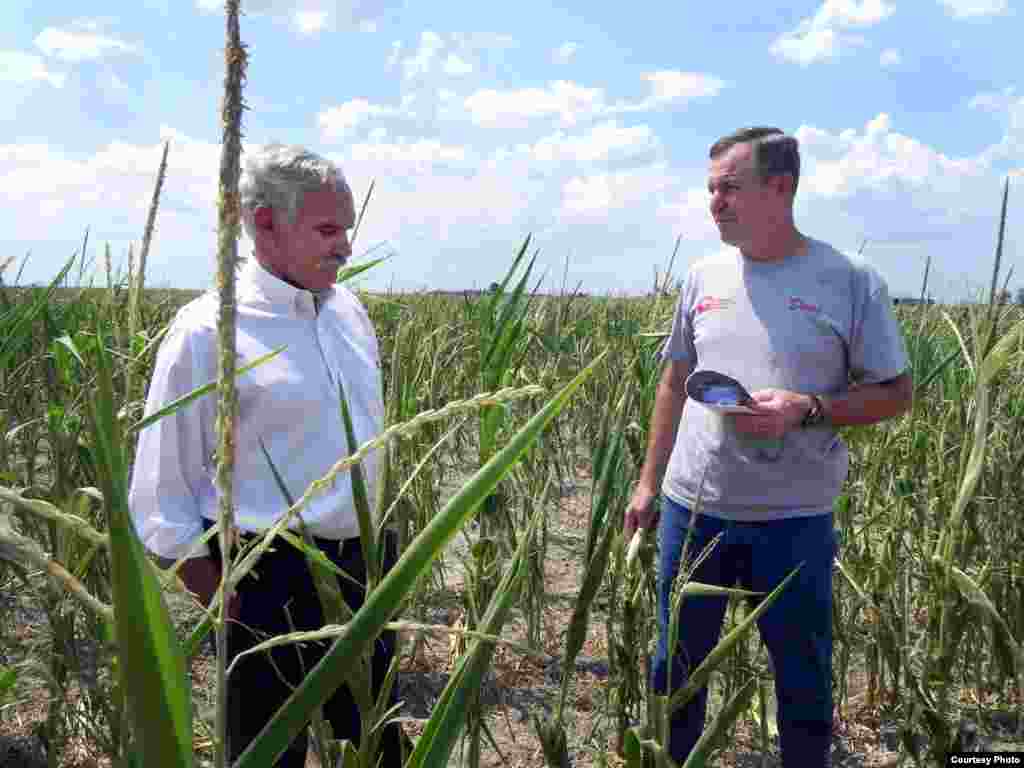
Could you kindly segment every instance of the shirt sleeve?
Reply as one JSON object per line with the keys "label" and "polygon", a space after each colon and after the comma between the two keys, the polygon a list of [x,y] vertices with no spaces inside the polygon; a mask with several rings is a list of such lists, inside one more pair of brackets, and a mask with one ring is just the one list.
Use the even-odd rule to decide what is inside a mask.
{"label": "shirt sleeve", "polygon": [[865,384],[878,383],[893,379],[908,370],[909,364],[903,333],[894,312],[886,282],[872,267],[864,265],[859,269],[857,296],[849,356],[850,374],[854,382]]}
{"label": "shirt sleeve", "polygon": [[660,357],[662,361],[668,360],[694,363],[697,359],[692,322],[693,273],[688,273],[678,300],[670,333],[660,351]]}
{"label": "shirt sleeve", "polygon": [[[204,486],[209,484],[204,457],[211,455],[210,432],[206,426],[204,397],[191,402],[143,429],[139,433],[129,495],[129,505],[136,530],[146,549],[161,557],[177,559],[189,552],[194,540],[203,533],[200,499]],[[148,416],[207,382],[201,346],[196,344],[196,334],[183,327],[173,327],[159,349],[147,397],[144,414]],[[191,554],[196,557],[209,555],[209,548],[204,544]]]}

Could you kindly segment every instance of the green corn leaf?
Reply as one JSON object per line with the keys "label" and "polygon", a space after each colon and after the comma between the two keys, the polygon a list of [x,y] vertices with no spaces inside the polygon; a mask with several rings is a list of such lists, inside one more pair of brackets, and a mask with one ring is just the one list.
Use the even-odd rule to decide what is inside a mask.
{"label": "green corn leaf", "polygon": [[1021,320],[1005,333],[987,354],[981,366],[981,371],[978,384],[987,384],[1008,365],[1012,354],[1018,351],[1021,340],[1024,335],[1024,320]]}
{"label": "green corn leaf", "polygon": [[[218,385],[216,380],[197,388],[136,423],[127,430],[129,434],[139,431],[152,424],[198,398],[217,390]],[[236,377],[270,360],[284,350],[286,346],[281,346],[264,355],[259,357],[242,367],[236,370]]]}
{"label": "green corn leaf", "polygon": [[[480,689],[496,645],[482,640],[476,640],[460,659],[435,708],[435,713],[428,722],[405,768],[427,768],[438,765],[447,765],[452,750],[466,719],[472,694]],[[538,510],[531,522],[530,531],[522,537],[512,562],[506,570],[501,583],[496,590],[481,623],[482,630],[489,634],[497,634],[503,626],[519,592],[518,587],[525,570],[524,563],[529,544],[541,518],[542,510]]]}
{"label": "green corn leaf", "polygon": [[46,289],[37,293],[30,302],[24,305],[15,304],[14,308],[0,316],[0,370],[6,369],[8,360],[25,338],[25,331],[34,321],[39,314],[48,310],[51,298],[72,267],[76,257],[73,255]]}
{"label": "green corn leaf", "polygon": [[673,711],[685,705],[706,683],[714,669],[723,662],[731,651],[746,635],[758,619],[774,602],[803,566],[802,562],[778,584],[757,607],[747,615],[745,619],[721,640],[698,667],[690,673],[686,684],[672,695],[670,702],[670,710]]}
{"label": "green corn leaf", "polygon": [[735,588],[729,588],[697,582],[687,582],[681,589],[682,594],[687,597],[694,596],[714,596],[737,597],[755,597],[764,593]]}
{"label": "green corn leaf", "polygon": [[326,655],[306,677],[270,722],[249,746],[237,763],[236,768],[254,768],[280,755],[305,725],[315,708],[328,698],[348,679],[348,660],[363,653],[378,635],[422,575],[455,534],[475,513],[482,502],[548,424],[565,406],[571,396],[604,360],[606,353],[602,353],[553,398],[512,437],[508,444],[481,468],[428,524],[409,546],[389,573],[367,597],[366,601],[348,625],[348,631],[336,641]]}
{"label": "green corn leaf", "polygon": [[[356,463],[350,469],[350,477],[354,503],[359,526],[362,550],[367,570],[368,589],[372,589],[379,581],[380,567],[377,551],[376,529],[372,518],[370,504],[364,474],[360,463]],[[356,439],[342,380],[339,375],[338,383],[340,411],[345,430],[349,452],[354,454],[358,449],[359,445]]]}
{"label": "green corn leaf", "polygon": [[17,669],[13,667],[9,667],[0,665],[0,704],[4,703],[14,689],[18,676]]}
{"label": "green corn leaf", "polygon": [[641,737],[635,727],[627,730],[625,734],[623,748],[626,768],[643,768],[643,749],[641,743]]}
{"label": "green corn leaf", "polygon": [[134,529],[128,506],[127,489],[128,472],[121,432],[115,413],[111,365],[104,345],[97,344],[97,386],[88,408],[101,489],[106,502],[110,541],[111,585],[115,608],[115,626],[122,686],[132,718],[137,746],[144,763],[179,768],[194,766],[192,743],[192,711],[189,680],[182,652],[156,576]]}
{"label": "green corn leaf", "polygon": [[[1024,649],[1014,636],[1008,624],[982,589],[968,574],[955,566],[950,566],[950,573],[962,597],[989,619],[992,623],[1005,637],[1013,651],[1020,669],[1024,672]],[[941,562],[934,562],[941,567]]]}
{"label": "green corn leaf", "polygon": [[336,283],[344,283],[364,272],[389,259],[385,256],[370,261],[362,264],[341,267],[338,271],[336,279]]}
{"label": "green corn leaf", "polygon": [[704,768],[713,749],[720,744],[726,733],[737,718],[747,707],[757,687],[757,679],[751,679],[738,691],[734,695],[721,711],[710,726],[704,730],[685,762],[682,768]]}

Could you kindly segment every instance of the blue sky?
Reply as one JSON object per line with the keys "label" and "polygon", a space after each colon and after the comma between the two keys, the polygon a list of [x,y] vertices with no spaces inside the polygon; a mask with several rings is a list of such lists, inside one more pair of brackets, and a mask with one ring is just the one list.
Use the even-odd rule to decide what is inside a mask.
{"label": "blue sky", "polygon": [[[1012,179],[1005,263],[1016,268],[1010,287],[1024,286],[1021,222],[1024,217],[1024,86],[1019,51],[1024,25],[1018,0],[817,0],[782,4],[612,3],[423,3],[377,0],[243,0],[242,36],[251,53],[244,130],[246,143],[301,142],[337,160],[359,198],[377,181],[356,253],[390,256],[363,283],[368,289],[483,288],[503,274],[522,239],[530,233],[553,290],[567,280],[593,293],[645,293],[682,236],[675,272],[723,248],[706,210],[707,148],[716,138],[746,124],[775,124],[800,138],[804,165],[795,211],[801,231],[854,253],[866,238],[865,258],[878,268],[895,294],[917,294],[927,255],[932,257],[933,294],[949,300],[982,291],[991,271],[1002,182]],[[3,275],[9,283],[28,252],[22,283],[46,281],[76,249],[90,228],[90,256],[100,265],[103,245],[109,242],[116,270],[141,235],[163,140],[170,139],[169,168],[148,268],[149,285],[200,288],[212,285],[223,36],[223,11],[216,0],[154,0],[80,3],[7,1],[0,12],[0,260],[16,258]]]}

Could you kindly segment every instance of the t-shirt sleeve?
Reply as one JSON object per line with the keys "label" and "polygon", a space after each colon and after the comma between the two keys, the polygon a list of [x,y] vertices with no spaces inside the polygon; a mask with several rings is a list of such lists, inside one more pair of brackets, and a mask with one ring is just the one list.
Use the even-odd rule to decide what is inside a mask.
{"label": "t-shirt sleeve", "polygon": [[694,278],[691,270],[686,278],[678,300],[670,333],[659,352],[661,361],[669,360],[695,363],[697,358],[694,340],[692,321],[692,310],[694,290]]}
{"label": "t-shirt sleeve", "polygon": [[854,293],[858,298],[855,308],[854,324],[850,349],[850,375],[854,382],[865,384],[880,383],[894,378],[907,371],[909,364],[903,333],[895,315],[887,286],[883,278],[871,267],[863,264],[858,271],[858,290]]}

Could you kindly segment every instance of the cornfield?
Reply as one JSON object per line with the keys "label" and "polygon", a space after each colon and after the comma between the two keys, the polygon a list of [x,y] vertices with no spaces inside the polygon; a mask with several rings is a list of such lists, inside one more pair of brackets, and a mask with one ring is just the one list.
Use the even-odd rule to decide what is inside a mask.
{"label": "cornfield", "polygon": [[[447,679],[427,717],[407,718],[408,766],[481,765],[500,749],[494,734],[500,711],[484,694],[501,670],[539,664],[558,680],[552,693],[533,703],[527,726],[536,766],[671,764],[663,750],[666,716],[693,692],[687,687],[668,700],[649,689],[646,668],[655,640],[654,536],[624,541],[621,517],[643,460],[660,369],[658,352],[676,306],[669,271],[647,298],[540,293],[530,240],[502,255],[491,291],[460,295],[362,293],[380,340],[388,429],[371,444],[351,447],[323,480],[282,503],[280,524],[225,564],[222,597],[207,611],[190,600],[172,568],[162,570],[147,556],[132,529],[126,495],[135,435],[156,417],[142,421],[142,407],[157,348],[173,314],[193,294],[145,287],[145,262],[165,168],[166,150],[138,263],[98,287],[81,285],[92,256],[87,239],[46,287],[20,287],[9,258],[0,276],[0,725],[14,765],[223,766],[223,691],[230,667],[202,677],[196,670],[211,632],[223,650],[225,598],[270,545],[302,548],[317,578],[327,567],[287,524],[334,474],[351,472],[371,579],[366,604],[354,613],[343,604],[324,605],[330,650],[235,766],[268,766],[310,719],[321,766],[373,766],[372,737],[358,747],[331,739],[316,716],[319,705],[342,683],[354,687],[368,725],[396,715],[367,695],[367,652],[386,627],[403,633],[402,665],[412,669],[440,636],[451,654]],[[899,307],[917,393],[911,412],[882,426],[843,430],[851,451],[851,474],[835,509],[842,548],[835,564],[835,695],[839,727],[863,731],[917,765],[943,765],[947,751],[997,739],[1024,741],[1024,525],[1024,310],[995,302],[1000,275],[1001,225],[988,303]],[[713,720],[684,768],[696,768],[741,740],[768,755],[776,733],[766,654],[749,628],[785,582],[753,609],[735,594],[721,643],[692,678],[712,686]],[[231,303],[237,215],[232,198],[244,60],[229,14],[219,291]],[[583,488],[582,526],[570,543],[572,591],[560,594],[549,583],[554,546],[568,535],[552,525],[568,489]],[[573,706],[583,649],[604,654],[588,733]],[[385,454],[383,482],[376,500],[362,493],[360,458],[373,447]],[[372,568],[384,524],[398,530],[401,558],[386,576]],[[216,397],[230,410],[234,362],[189,398]],[[683,576],[674,600],[706,590]],[[301,643],[315,638],[289,635],[262,644]]]}

